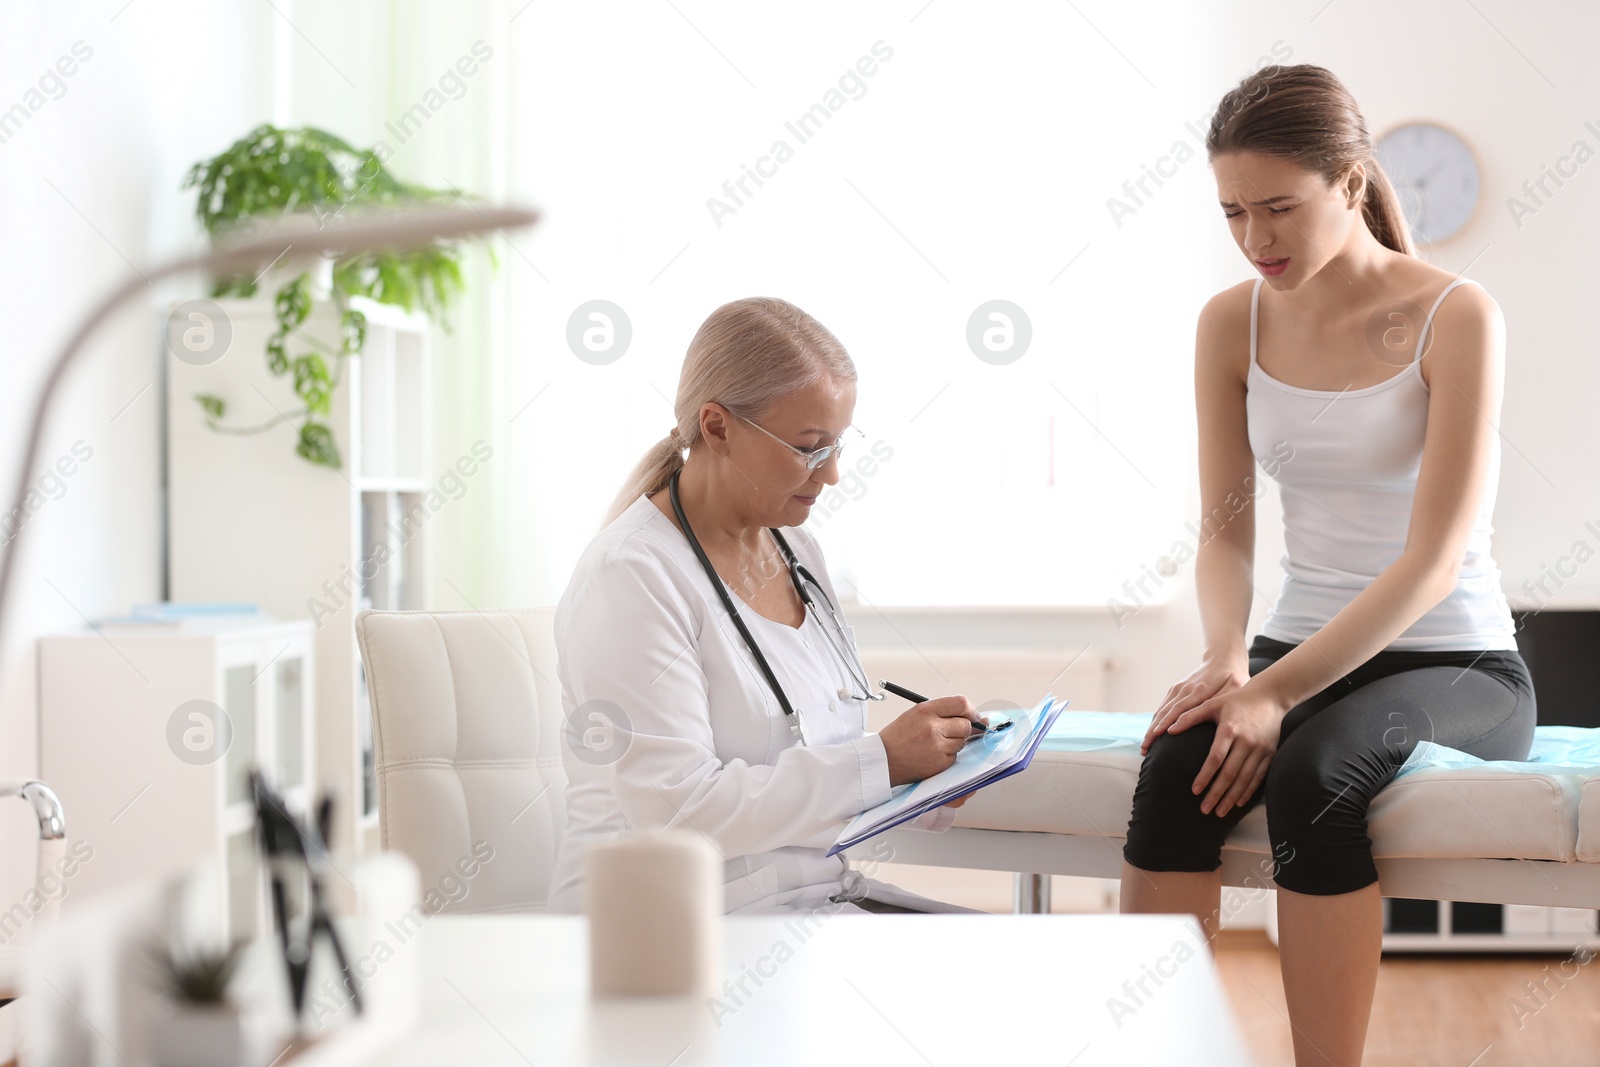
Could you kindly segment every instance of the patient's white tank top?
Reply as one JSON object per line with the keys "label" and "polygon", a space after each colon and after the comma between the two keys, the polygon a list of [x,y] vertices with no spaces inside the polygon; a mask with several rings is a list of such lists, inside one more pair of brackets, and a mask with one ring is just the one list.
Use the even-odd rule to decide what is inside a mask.
{"label": "patient's white tank top", "polygon": [[[1400,555],[1406,539],[1425,437],[1429,392],[1419,368],[1433,314],[1448,293],[1468,279],[1452,281],[1428,312],[1411,363],[1395,376],[1371,387],[1338,391],[1309,390],[1288,385],[1266,374],[1257,360],[1257,321],[1261,278],[1252,292],[1247,407],[1249,444],[1260,466],[1279,484],[1285,530],[1284,577],[1278,599],[1260,631],[1269,637],[1296,644],[1322,627]],[[1490,471],[1453,591],[1386,647],[1396,650],[1516,649],[1515,630],[1489,544],[1500,462],[1499,436],[1494,435]]]}

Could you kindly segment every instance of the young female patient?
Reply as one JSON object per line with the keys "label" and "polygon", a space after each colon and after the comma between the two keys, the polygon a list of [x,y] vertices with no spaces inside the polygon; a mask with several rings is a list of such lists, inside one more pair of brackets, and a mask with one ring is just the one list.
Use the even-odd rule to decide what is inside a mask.
{"label": "young female patient", "polygon": [[[1274,855],[1282,967],[1297,1064],[1360,1064],[1381,948],[1381,899],[1366,821],[1368,804],[1424,739],[1495,761],[1526,758],[1535,726],[1534,697],[1489,545],[1497,475],[1505,327],[1498,306],[1480,286],[1418,259],[1356,104],[1335,76],[1319,66],[1264,67],[1222,98],[1206,138],[1223,214],[1236,245],[1259,276],[1212,297],[1199,316],[1195,372],[1203,512],[1223,519],[1197,555],[1197,584],[1205,637],[1203,663],[1170,691],[1150,725],[1124,853],[1123,912],[1194,912],[1215,935],[1223,839],[1264,798]],[[1285,528],[1285,580],[1261,631],[1246,649],[1245,630],[1253,598],[1254,512],[1231,513],[1224,501],[1247,492],[1257,462],[1279,483]]]}

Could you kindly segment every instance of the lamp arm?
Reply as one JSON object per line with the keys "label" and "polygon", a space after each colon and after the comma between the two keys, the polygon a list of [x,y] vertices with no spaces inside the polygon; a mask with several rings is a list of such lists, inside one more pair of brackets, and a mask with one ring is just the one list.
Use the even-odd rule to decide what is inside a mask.
{"label": "lamp arm", "polygon": [[[50,370],[36,405],[22,461],[16,475],[12,506],[0,519],[0,526],[23,514],[30,474],[39,456],[44,426],[49,410],[67,372],[76,361],[88,340],[104,321],[126,300],[138,292],[171,275],[206,266],[214,257],[209,254],[184,256],[150,270],[116,288],[100,302],[84,320],[57,357]],[[0,651],[5,648],[6,616],[22,524],[4,544],[4,555],[0,562]]]}
{"label": "lamp arm", "polygon": [[[285,216],[279,223],[210,250],[173,259],[117,287],[96,306],[75,331],[51,367],[36,407],[16,482],[15,503],[8,515],[0,515],[0,525],[23,512],[30,473],[38,459],[44,423],[51,405],[68,369],[78,358],[90,335],[127,299],[160,280],[193,269],[229,275],[324,253],[352,253],[384,247],[416,247],[446,240],[531,226],[539,215],[521,207],[469,204],[460,208],[436,208],[404,212],[380,212],[353,217],[330,229],[305,216]],[[4,649],[5,624],[21,525],[5,544],[0,566],[0,650]]]}

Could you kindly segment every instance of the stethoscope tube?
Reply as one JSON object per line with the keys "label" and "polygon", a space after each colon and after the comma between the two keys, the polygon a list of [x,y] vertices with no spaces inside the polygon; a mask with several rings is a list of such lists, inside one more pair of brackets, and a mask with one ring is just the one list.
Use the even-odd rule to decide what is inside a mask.
{"label": "stethoscope tube", "polygon": [[[804,740],[798,715],[788,699],[774,672],[739,612],[727,588],[702,548],[682,508],[678,485],[681,468],[671,475],[668,488],[670,500],[679,525],[707,576],[745,642],[789,722],[793,733]],[[827,609],[842,637],[844,633],[836,608],[827,593],[803,565],[780,532],[773,528],[768,528],[786,561],[792,582],[808,613],[816,615],[819,608],[805,587],[808,581],[828,600]],[[844,652],[819,622],[819,629],[849,674],[855,677]],[[884,699],[884,693],[874,694],[863,670],[860,679],[868,699]]]}
{"label": "stethoscope tube", "polygon": [[865,694],[864,699],[879,701],[886,699],[887,694],[883,692],[873,693],[871,685],[859,656],[855,656],[860,672],[851,667],[845,651],[821,623],[820,614],[815,603],[806,588],[807,582],[821,594],[827,603],[827,611],[840,637],[845,637],[844,623],[830,597],[813,575],[800,563],[778,530],[768,528],[788,558],[792,582],[806,607],[818,617],[819,631],[832,648],[837,658],[854,681],[859,683]]}
{"label": "stethoscope tube", "polygon": [[[682,508],[678,485],[681,472],[681,467],[672,473],[669,483],[669,497],[680,527],[734,623],[753,655],[758,666],[776,697],[793,730],[799,732],[796,714],[767,660],[741,616],[726,587],[701,546]],[[787,559],[794,565],[793,553],[779,535],[778,542]]]}

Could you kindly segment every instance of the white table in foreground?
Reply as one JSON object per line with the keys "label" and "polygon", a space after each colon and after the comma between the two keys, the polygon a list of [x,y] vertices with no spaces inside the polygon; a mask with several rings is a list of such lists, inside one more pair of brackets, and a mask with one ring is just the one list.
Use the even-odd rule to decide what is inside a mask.
{"label": "white table in foreground", "polygon": [[566,916],[435,917],[420,932],[425,1003],[416,1030],[380,1058],[387,1067],[653,1064],[662,1067],[861,1063],[935,1065],[1038,1062],[1084,1067],[1171,1064],[1242,1066],[1250,1063],[1197,923],[1189,916],[1147,915],[967,916],[833,915],[823,913],[729,918],[724,925],[724,988],[717,998],[590,1001],[586,919]]}

